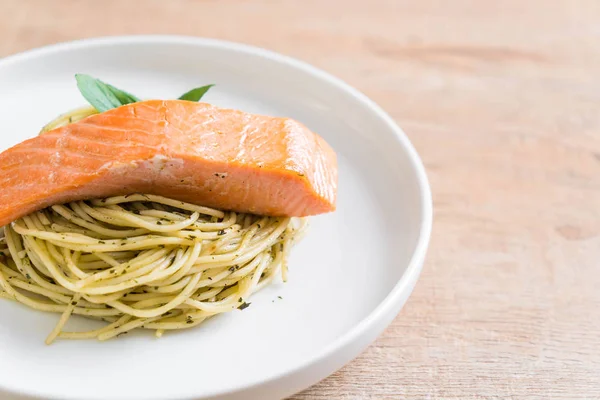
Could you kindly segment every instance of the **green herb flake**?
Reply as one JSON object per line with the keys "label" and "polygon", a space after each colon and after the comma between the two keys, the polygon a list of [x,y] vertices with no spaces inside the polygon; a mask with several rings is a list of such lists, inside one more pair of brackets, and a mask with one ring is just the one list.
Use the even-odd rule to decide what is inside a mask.
{"label": "green herb flake", "polygon": [[238,308],[239,310],[243,310],[247,308],[251,305],[251,303],[243,302]]}

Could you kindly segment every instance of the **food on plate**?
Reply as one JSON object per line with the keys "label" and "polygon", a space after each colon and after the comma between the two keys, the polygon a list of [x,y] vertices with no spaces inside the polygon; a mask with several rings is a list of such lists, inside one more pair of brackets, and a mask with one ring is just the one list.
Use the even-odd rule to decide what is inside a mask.
{"label": "food on plate", "polygon": [[[18,301],[35,309],[63,314],[46,341],[50,343],[57,338],[89,338],[108,339],[136,328],[153,329],[159,337],[167,330],[191,328],[214,314],[249,307],[248,297],[280,274],[286,279],[288,253],[305,228],[306,216],[335,211],[337,188],[337,165],[335,153],[323,139],[292,119],[255,115],[197,102],[213,85],[193,89],[177,100],[144,100],[86,75],[77,75],[78,88],[93,107],[75,110],[47,124],[39,135],[0,153],[0,227],[0,296]],[[104,326],[85,332],[64,331],[65,324],[72,314],[108,321]]]}

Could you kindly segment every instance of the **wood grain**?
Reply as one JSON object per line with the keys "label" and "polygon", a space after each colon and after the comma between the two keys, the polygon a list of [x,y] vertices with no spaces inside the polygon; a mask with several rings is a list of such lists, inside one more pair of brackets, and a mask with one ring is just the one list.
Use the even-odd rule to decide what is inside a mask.
{"label": "wood grain", "polygon": [[425,161],[433,189],[435,209],[434,232],[426,267],[413,295],[394,323],[364,354],[337,373],[292,399],[519,399],[600,398],[600,79],[600,4],[599,0],[541,0],[301,1],[80,1],[0,0],[0,56],[59,41],[102,35],[145,33],[167,33],[215,37],[262,46],[306,60],[343,78],[378,102],[403,126]]}

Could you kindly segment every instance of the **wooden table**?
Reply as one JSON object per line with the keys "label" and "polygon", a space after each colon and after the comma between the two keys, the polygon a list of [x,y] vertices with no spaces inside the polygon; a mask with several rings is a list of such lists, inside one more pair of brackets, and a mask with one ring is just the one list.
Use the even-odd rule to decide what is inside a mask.
{"label": "wooden table", "polygon": [[293,399],[333,399],[600,398],[600,0],[543,0],[285,1],[84,1],[0,0],[0,56],[51,43],[85,37],[120,34],[167,33],[214,37],[266,47],[305,60],[343,78],[382,105],[406,131],[425,161],[434,194],[435,216],[433,239],[423,275],[406,307],[391,326],[363,355],[329,378]]}

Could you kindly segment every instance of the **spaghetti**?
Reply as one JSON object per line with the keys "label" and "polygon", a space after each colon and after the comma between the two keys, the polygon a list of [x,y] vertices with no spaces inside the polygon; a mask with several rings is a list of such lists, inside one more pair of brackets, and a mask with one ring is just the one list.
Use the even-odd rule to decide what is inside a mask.
{"label": "spaghetti", "polygon": [[[297,240],[305,222],[301,219],[269,217],[221,211],[152,195],[136,194],[53,206],[24,217],[4,227],[4,236],[0,241],[0,296],[15,300],[37,310],[63,314],[46,341],[49,345],[57,338],[106,340],[137,328],[153,329],[159,338],[164,331],[190,328],[199,324],[210,316],[248,306],[247,300],[251,294],[269,284],[280,273],[286,281],[287,268],[286,261],[293,241]],[[108,321],[103,328],[85,332],[71,332],[62,330],[72,314]]]}
{"label": "spaghetti", "polygon": [[89,116],[94,115],[99,113],[94,107],[90,106],[86,106],[78,109],[73,110],[56,118],[44,126],[40,132],[40,134],[50,131],[55,129],[81,120]]}

